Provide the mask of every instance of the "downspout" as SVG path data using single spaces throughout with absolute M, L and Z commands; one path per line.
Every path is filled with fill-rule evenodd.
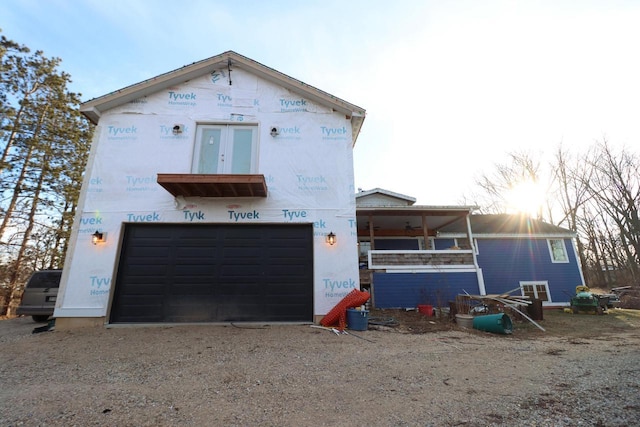
M 480 295 L 486 295 L 486 290 L 482 273 L 477 261 L 476 252 L 471 226 L 470 217 L 470 212 L 465 215 L 467 227 L 467 235 L 472 253 L 473 261 L 477 276 L 478 284 L 479 291 Z

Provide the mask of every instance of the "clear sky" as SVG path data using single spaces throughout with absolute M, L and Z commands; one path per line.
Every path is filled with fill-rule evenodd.
M 505 161 L 507 152 L 526 151 L 538 156 L 551 155 L 560 144 L 576 152 L 605 137 L 612 143 L 638 150 L 640 139 L 640 1 L 590 0 L 447 0 L 384 0 L 230 1 L 208 0 L 1 0 L 0 5 L 0 27 L 5 37 L 64 60 L 60 68 L 73 76 L 71 90 L 81 93 L 84 101 L 229 50 L 234 51 L 368 110 L 367 117 L 355 148 L 355 185 L 365 190 L 378 187 L 415 197 L 424 205 L 458 204 L 470 193 L 478 174 L 491 172 L 495 163 Z

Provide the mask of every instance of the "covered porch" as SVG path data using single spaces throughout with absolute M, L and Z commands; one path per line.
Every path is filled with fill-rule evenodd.
M 427 303 L 436 304 L 445 303 L 459 293 L 465 292 L 485 294 L 481 271 L 478 266 L 469 216 L 476 207 L 470 206 L 406 206 L 358 206 L 356 213 L 361 287 L 371 292 L 373 306 L 379 308 L 410 308 Z M 438 229 L 457 221 L 464 221 L 466 225 L 466 237 L 459 239 L 438 239 Z

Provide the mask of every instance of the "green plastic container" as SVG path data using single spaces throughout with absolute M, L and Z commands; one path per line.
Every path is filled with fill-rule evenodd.
M 368 317 L 369 311 L 365 310 L 347 309 L 346 317 L 347 325 L 348 329 L 352 330 L 361 331 L 366 331 L 368 328 Z
M 498 314 L 493 314 L 477 316 L 473 319 L 473 328 L 478 330 L 495 333 L 505 334 L 509 334 L 513 332 L 512 322 L 509 316 L 503 313 Z

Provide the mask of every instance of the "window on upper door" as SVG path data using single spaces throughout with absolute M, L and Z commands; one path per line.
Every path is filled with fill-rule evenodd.
M 192 168 L 192 173 L 209 174 L 252 174 L 257 172 L 257 126 L 239 125 L 198 125 L 196 133 L 196 143 Z
M 562 239 L 549 239 L 547 240 L 552 263 L 568 263 L 569 261 L 565 244 L 565 241 Z
M 520 282 L 521 291 L 523 296 L 526 296 L 532 299 L 538 299 L 544 302 L 549 302 L 551 301 L 549 296 L 548 283 L 547 281 L 530 282 L 526 282 L 522 281 L 524 282 Z

